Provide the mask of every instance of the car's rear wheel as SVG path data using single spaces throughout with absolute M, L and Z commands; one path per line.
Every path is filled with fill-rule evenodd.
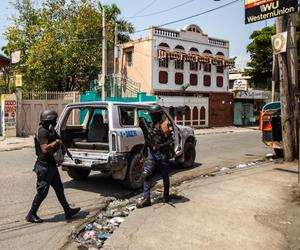
M 68 169 L 68 174 L 72 179 L 77 180 L 82 180 L 86 179 L 89 175 L 91 171 L 92 170 L 87 169 L 83 169 L 73 168 L 72 167 Z
M 123 183 L 126 187 L 133 189 L 138 189 L 142 187 L 143 185 L 143 166 L 141 162 L 141 154 L 139 153 L 135 153 L 133 154 L 132 154 L 128 161 L 128 165 L 126 177 Z

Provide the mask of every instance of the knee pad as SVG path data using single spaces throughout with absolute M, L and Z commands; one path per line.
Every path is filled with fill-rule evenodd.
M 154 160 L 146 159 L 144 166 L 143 175 L 145 180 L 149 179 L 149 177 L 150 179 L 155 170 L 155 163 L 152 161 Z

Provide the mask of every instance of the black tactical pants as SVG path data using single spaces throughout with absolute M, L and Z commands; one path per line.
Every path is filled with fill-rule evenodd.
M 149 173 L 145 178 L 144 181 L 144 199 L 150 199 L 150 191 L 154 176 L 153 175 L 154 171 L 158 168 L 160 171 L 163 180 L 164 190 L 164 197 L 165 197 L 169 196 L 169 192 L 170 184 L 169 177 L 170 165 L 168 156 L 164 154 L 157 153 L 153 153 L 149 152 L 148 156 L 145 161 L 144 165 L 144 169 Z
M 32 206 L 30 212 L 35 215 L 42 202 L 46 197 L 48 193 L 50 185 L 52 186 L 55 191 L 57 197 L 64 210 L 64 211 L 68 211 L 70 208 L 65 196 L 64 191 L 63 185 L 59 174 L 57 166 L 53 163 L 49 163 L 46 165 L 37 161 L 34 170 L 36 172 L 37 176 L 37 180 L 36 187 L 37 193 L 32 203 Z

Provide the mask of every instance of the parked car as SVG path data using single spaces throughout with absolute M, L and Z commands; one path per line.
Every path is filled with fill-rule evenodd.
M 144 144 L 144 136 L 142 130 L 139 126 L 139 120 L 144 119 L 150 124 L 152 121 L 148 111 L 151 103 L 127 103 L 105 102 L 87 102 L 67 105 L 59 118 L 56 129 L 71 154 L 73 159 L 67 156 L 62 164 L 62 169 L 67 172 L 71 178 L 78 180 L 87 178 L 92 170 L 104 173 L 111 173 L 113 179 L 122 180 L 126 186 L 135 189 L 140 188 L 143 184 L 141 158 L 141 150 Z M 183 126 L 176 125 L 169 113 L 165 110 L 165 116 L 170 122 L 175 141 L 175 160 L 185 168 L 192 167 L 194 163 L 196 155 L 195 147 L 196 145 L 196 139 L 192 128 Z
M 281 118 L 281 109 L 280 102 L 272 102 L 265 105 L 262 110 L 261 115 L 260 123 L 260 127 L 262 131 L 262 139 L 265 144 L 270 147 L 274 149 L 275 154 L 279 157 L 283 157 L 282 139 Z

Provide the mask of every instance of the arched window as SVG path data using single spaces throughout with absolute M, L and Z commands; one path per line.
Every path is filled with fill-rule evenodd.
M 176 111 L 176 116 L 178 121 L 182 121 L 183 119 L 182 111 L 181 110 L 177 108 Z
M 200 120 L 205 120 L 206 118 L 206 110 L 204 106 L 202 106 L 200 110 Z
M 210 85 L 211 87 L 211 76 L 209 75 L 204 75 L 203 79 L 204 85 L 205 86 L 209 87 Z
M 190 85 L 195 86 L 197 85 L 198 81 L 198 79 L 197 74 L 190 74 Z
M 174 107 L 171 106 L 169 109 L 169 112 L 173 119 L 174 119 L 175 115 L 175 111 Z
M 190 49 L 190 52 L 199 52 L 197 48 L 193 47 Z
M 206 50 L 202 53 L 207 54 L 211 54 L 213 53 L 209 50 Z
M 187 125 L 191 125 L 191 121 L 190 123 L 191 117 L 191 110 L 189 106 L 185 106 L 185 124 Z
M 180 50 L 185 50 L 183 46 L 179 45 L 178 44 L 175 48 L 175 49 Z
M 176 72 L 175 75 L 175 83 L 178 85 L 182 85 L 183 83 L 183 73 Z
M 217 82 L 217 87 L 223 87 L 223 77 L 222 76 L 218 76 L 216 80 Z
M 159 71 L 159 83 L 163 84 L 167 84 L 168 82 L 168 72 L 164 71 Z
M 199 118 L 198 113 L 198 109 L 195 105 L 192 112 L 193 116 L 193 125 L 198 125 L 198 116 Z
M 217 73 L 224 73 L 224 66 L 222 65 L 218 66 L 216 66 Z
M 166 43 L 160 43 L 158 46 L 160 47 L 169 48 L 169 45 Z
M 219 56 L 223 56 L 225 55 L 221 52 L 219 52 L 215 55 Z

